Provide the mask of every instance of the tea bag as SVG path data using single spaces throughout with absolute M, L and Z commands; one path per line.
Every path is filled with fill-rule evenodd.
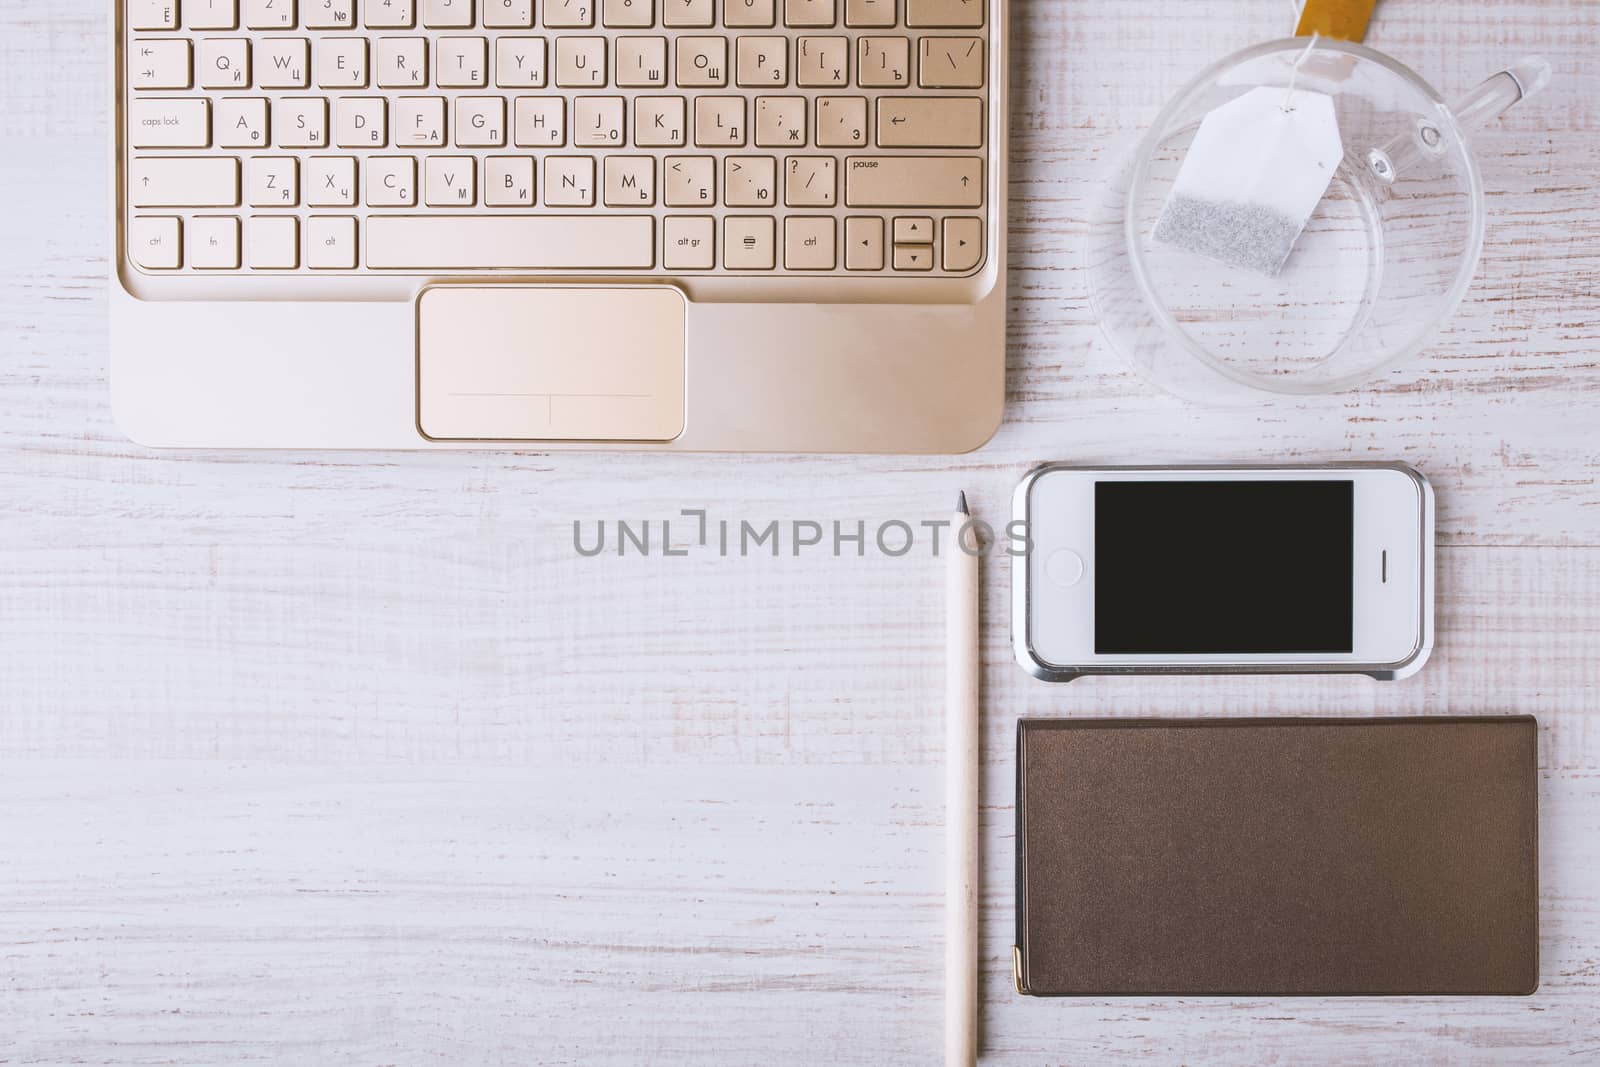
M 1327 190 L 1344 151 L 1332 98 L 1324 93 L 1292 87 L 1257 87 L 1209 113 L 1202 121 L 1153 233 L 1156 240 L 1227 264 L 1273 276 L 1281 271 L 1299 236 Z

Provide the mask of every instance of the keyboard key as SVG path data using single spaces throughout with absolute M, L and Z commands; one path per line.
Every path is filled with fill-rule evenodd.
M 416 159 L 410 156 L 398 157 L 370 157 L 366 163 L 365 200 L 368 205 L 378 207 L 401 206 L 413 206 L 416 202 Z
M 497 147 L 505 145 L 505 102 L 503 97 L 494 96 L 490 97 L 458 97 L 456 101 L 455 130 L 455 143 L 462 147 Z
M 231 207 L 239 204 L 239 163 L 234 157 L 134 157 L 129 170 L 129 186 L 132 202 L 136 207 L 161 206 Z
M 440 87 L 484 87 L 487 83 L 487 39 L 480 37 L 442 37 L 437 40 L 435 51 L 436 61 L 435 84 Z
M 934 239 L 934 219 L 926 216 L 898 216 L 893 221 L 893 240 L 895 244 L 932 244 Z
M 755 144 L 760 147 L 783 147 L 800 148 L 806 146 L 806 117 L 807 101 L 805 97 L 785 97 L 763 96 L 757 98 L 755 120 Z
M 686 143 L 686 103 L 683 97 L 639 97 L 634 103 L 634 144 L 639 147 L 680 147 Z
M 303 11 L 304 23 L 307 28 L 322 29 L 351 29 L 355 27 L 354 12 L 355 0 L 305 0 Z
M 490 156 L 485 161 L 485 204 L 492 207 L 523 206 L 533 206 L 535 201 L 534 160 L 528 157 Z
M 723 37 L 684 36 L 677 39 L 676 60 L 676 84 L 680 87 L 725 87 L 728 81 L 727 60 L 727 39 Z
M 179 218 L 142 216 L 130 219 L 127 237 L 129 255 L 138 266 L 153 270 L 176 269 L 182 265 L 182 253 L 180 243 L 181 224 Z
M 710 207 L 716 204 L 715 187 L 716 159 L 709 156 L 667 156 L 664 161 L 664 181 L 663 200 L 668 207 Z
M 295 0 L 243 0 L 246 26 L 251 29 L 270 30 L 283 30 L 295 28 L 296 23 Z
M 321 40 L 318 47 L 318 86 L 325 88 L 365 88 L 368 80 L 368 47 L 366 38 L 350 37 L 329 37 Z
M 366 27 L 371 28 L 412 28 L 415 22 L 414 0 L 362 0 L 362 8 Z
M 464 29 L 472 25 L 472 0 L 422 0 L 422 25 L 436 29 Z
M 715 219 L 709 216 L 673 216 L 664 219 L 663 266 L 667 269 L 710 269 L 715 266 Z
M 264 148 L 269 144 L 268 101 L 263 98 L 234 98 L 218 99 L 215 110 L 214 128 L 217 145 L 226 148 Z
M 723 0 L 723 26 L 730 28 L 769 28 L 775 25 L 775 0 Z
M 197 216 L 189 220 L 186 228 L 186 256 L 190 268 L 236 270 L 239 266 L 239 219 L 229 216 Z
M 832 206 L 836 203 L 837 159 L 833 156 L 788 156 L 785 161 L 785 204 L 791 207 L 819 207 Z
M 723 266 L 731 270 L 769 270 L 775 268 L 775 220 L 769 216 L 729 216 L 724 222 Z
M 533 0 L 483 0 L 482 25 L 491 28 L 527 28 L 533 26 Z
M 896 0 L 845 0 L 845 25 L 854 28 L 884 28 L 893 27 L 896 23 Z
M 250 219 L 247 230 L 248 266 L 259 269 L 295 269 L 298 265 L 298 218 L 291 216 L 255 216 Z
M 136 97 L 130 103 L 131 142 L 135 148 L 206 148 L 210 142 L 209 103 L 206 99 Z
M 372 157 L 366 161 L 365 199 L 367 205 L 377 207 L 414 206 L 417 201 L 417 176 L 416 159 L 412 157 L 391 157 Z
M 910 39 L 903 37 L 863 37 L 859 39 L 857 77 L 857 84 L 862 87 L 903 87 L 909 84 L 910 62 Z
M 983 25 L 985 0 L 904 0 L 906 7 L 906 25 L 916 28 L 977 28 Z
M 824 96 L 817 99 L 816 142 L 819 147 L 862 147 L 866 146 L 867 120 L 867 101 L 865 97 Z
M 654 266 L 653 220 L 650 216 L 594 214 L 579 216 L 545 215 L 371 216 L 367 222 L 366 264 L 373 268 L 443 270 L 469 268 L 532 269 L 645 269 Z
M 436 147 L 445 145 L 446 100 L 442 97 L 397 97 L 393 102 L 394 126 L 394 143 L 397 148 L 412 147 Z
M 895 245 L 893 255 L 894 269 L 901 271 L 930 271 L 933 264 L 933 249 L 931 245 Z
M 617 39 L 615 81 L 618 87 L 628 88 L 659 87 L 666 85 L 667 57 L 667 40 L 663 37 L 626 36 Z
M 178 9 L 177 0 L 129 0 L 129 14 L 131 27 L 136 30 L 172 30 L 178 28 Z
M 742 87 L 757 88 L 782 88 L 788 85 L 788 39 L 784 37 L 752 36 L 740 36 L 737 45 L 736 84 Z
M 840 89 L 848 87 L 849 51 L 849 39 L 844 37 L 802 37 L 797 40 L 796 85 L 800 87 L 824 87 Z
M 776 204 L 776 160 L 769 156 L 726 156 L 724 162 L 724 203 L 731 207 L 756 207 L 769 208 Z
M 943 269 L 952 272 L 966 272 L 979 264 L 983 253 L 982 219 L 975 217 L 947 217 L 944 221 L 942 242 L 943 260 Z
M 312 157 L 305 162 L 305 201 L 310 206 L 350 206 L 356 204 L 356 159 L 349 157 Z
M 262 88 L 305 88 L 309 83 L 309 40 L 302 38 L 266 38 L 256 41 L 257 81 Z
M 784 221 L 784 258 L 786 270 L 832 270 L 836 265 L 834 219 L 828 216 L 787 216 Z
M 545 161 L 545 205 L 550 206 L 593 206 L 595 199 L 595 170 L 593 156 L 546 156 Z
M 982 143 L 984 101 L 977 97 L 879 97 L 876 127 L 879 147 L 916 147 L 978 148 Z
M 328 141 L 327 118 L 327 101 L 323 98 L 280 98 L 272 103 L 272 126 L 278 147 L 325 147 Z
M 471 207 L 476 205 L 476 159 L 470 156 L 431 156 L 426 159 L 424 171 L 424 203 L 429 206 L 444 207 Z
M 521 147 L 560 147 L 565 145 L 565 104 L 563 99 L 558 97 L 517 97 L 514 103 L 514 143 Z
M 247 201 L 251 206 L 293 208 L 299 203 L 298 177 L 298 160 L 291 156 L 253 157 L 247 163 Z
M 387 101 L 381 97 L 340 97 L 337 104 L 336 142 L 340 147 L 355 148 L 382 148 L 387 142 Z
M 543 9 L 543 25 L 549 28 L 588 28 L 594 26 L 594 4 L 598 0 L 544 0 Z
M 784 0 L 785 13 L 784 17 L 785 25 L 792 27 L 830 27 L 836 24 L 836 9 L 835 0 Z
M 695 99 L 695 144 L 702 147 L 741 147 L 746 143 L 745 98 L 737 96 L 700 96 Z
M 199 41 L 198 80 L 203 89 L 248 89 L 251 83 L 250 41 L 243 38 L 206 38 Z
M 138 90 L 153 89 L 188 89 L 191 84 L 191 43 L 186 39 L 141 39 L 134 41 L 129 59 L 129 70 L 133 87 Z
M 641 208 L 655 206 L 654 158 L 649 156 L 608 156 L 604 162 L 604 186 L 603 203 L 608 206 Z
M 602 37 L 576 37 L 562 36 L 556 40 L 555 84 L 559 87 L 600 88 L 606 85 L 606 59 L 607 39 Z
M 190 30 L 235 30 L 238 24 L 237 7 L 235 0 L 183 0 L 183 19 Z
M 884 219 L 874 216 L 850 216 L 845 221 L 845 265 L 847 270 L 858 271 L 876 271 L 884 268 Z
M 617 96 L 576 97 L 573 102 L 573 145 L 589 147 L 618 147 L 624 142 L 625 119 L 624 98 Z
M 496 40 L 495 81 L 497 86 L 503 88 L 543 88 L 546 84 L 546 40 L 541 37 L 501 37 Z
M 714 23 L 716 0 L 661 0 L 663 25 L 667 27 L 711 27 Z
M 398 38 L 380 38 L 376 43 L 376 85 L 381 88 L 424 88 L 428 85 L 427 39 L 414 37 Z
M 984 83 L 984 51 L 982 39 L 973 37 L 946 37 L 924 36 L 921 40 L 918 78 L 920 86 L 927 88 L 980 88 Z
M 605 26 L 615 28 L 647 28 L 654 25 L 653 0 L 603 0 L 602 20 Z
M 305 201 L 310 206 L 351 206 L 357 203 L 356 160 L 350 157 L 310 157 L 305 164 Z
M 978 207 L 983 198 L 983 171 L 981 158 L 956 156 L 851 156 L 846 159 L 846 203 L 853 207 Z
M 311 216 L 306 221 L 306 262 L 310 269 L 351 269 L 357 265 L 357 220 L 352 216 Z
M 423 26 L 433 28 L 470 28 L 474 23 L 473 0 L 421 0 Z

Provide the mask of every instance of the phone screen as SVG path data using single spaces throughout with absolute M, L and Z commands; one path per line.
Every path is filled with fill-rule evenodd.
M 1347 654 L 1353 651 L 1354 483 L 1348 480 L 1254 481 L 1098 481 L 1095 486 L 1094 641 L 1097 654 Z

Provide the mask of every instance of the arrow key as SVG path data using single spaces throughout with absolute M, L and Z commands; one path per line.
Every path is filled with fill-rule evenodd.
M 846 219 L 845 228 L 845 264 L 848 271 L 880 271 L 884 265 L 884 219 L 874 216 L 853 216 Z
M 893 224 L 894 244 L 932 244 L 934 239 L 934 225 L 932 217 L 912 216 L 895 217 Z
M 895 245 L 894 250 L 894 269 L 901 271 L 927 271 L 932 269 L 934 251 L 931 245 Z
M 983 224 L 981 219 L 976 217 L 946 217 L 943 223 L 943 270 L 956 273 L 964 273 L 978 266 L 983 258 Z

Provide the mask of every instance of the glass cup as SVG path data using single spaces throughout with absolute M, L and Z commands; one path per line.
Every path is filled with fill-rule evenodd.
M 1234 54 L 1200 74 L 1166 106 L 1142 141 L 1118 168 L 1091 214 L 1087 259 L 1093 309 L 1113 349 L 1166 391 L 1203 403 L 1246 404 L 1283 394 L 1319 394 L 1346 390 L 1415 356 L 1460 302 L 1476 270 L 1484 234 L 1484 196 L 1467 133 L 1546 85 L 1550 68 L 1540 59 L 1528 59 L 1491 77 L 1452 109 L 1431 86 L 1404 65 L 1368 47 L 1336 40 L 1296 38 L 1267 43 Z M 1223 264 L 1152 240 L 1156 222 L 1202 118 L 1221 105 L 1259 86 L 1288 89 L 1292 85 L 1332 96 L 1346 153 L 1323 199 L 1276 278 Z

